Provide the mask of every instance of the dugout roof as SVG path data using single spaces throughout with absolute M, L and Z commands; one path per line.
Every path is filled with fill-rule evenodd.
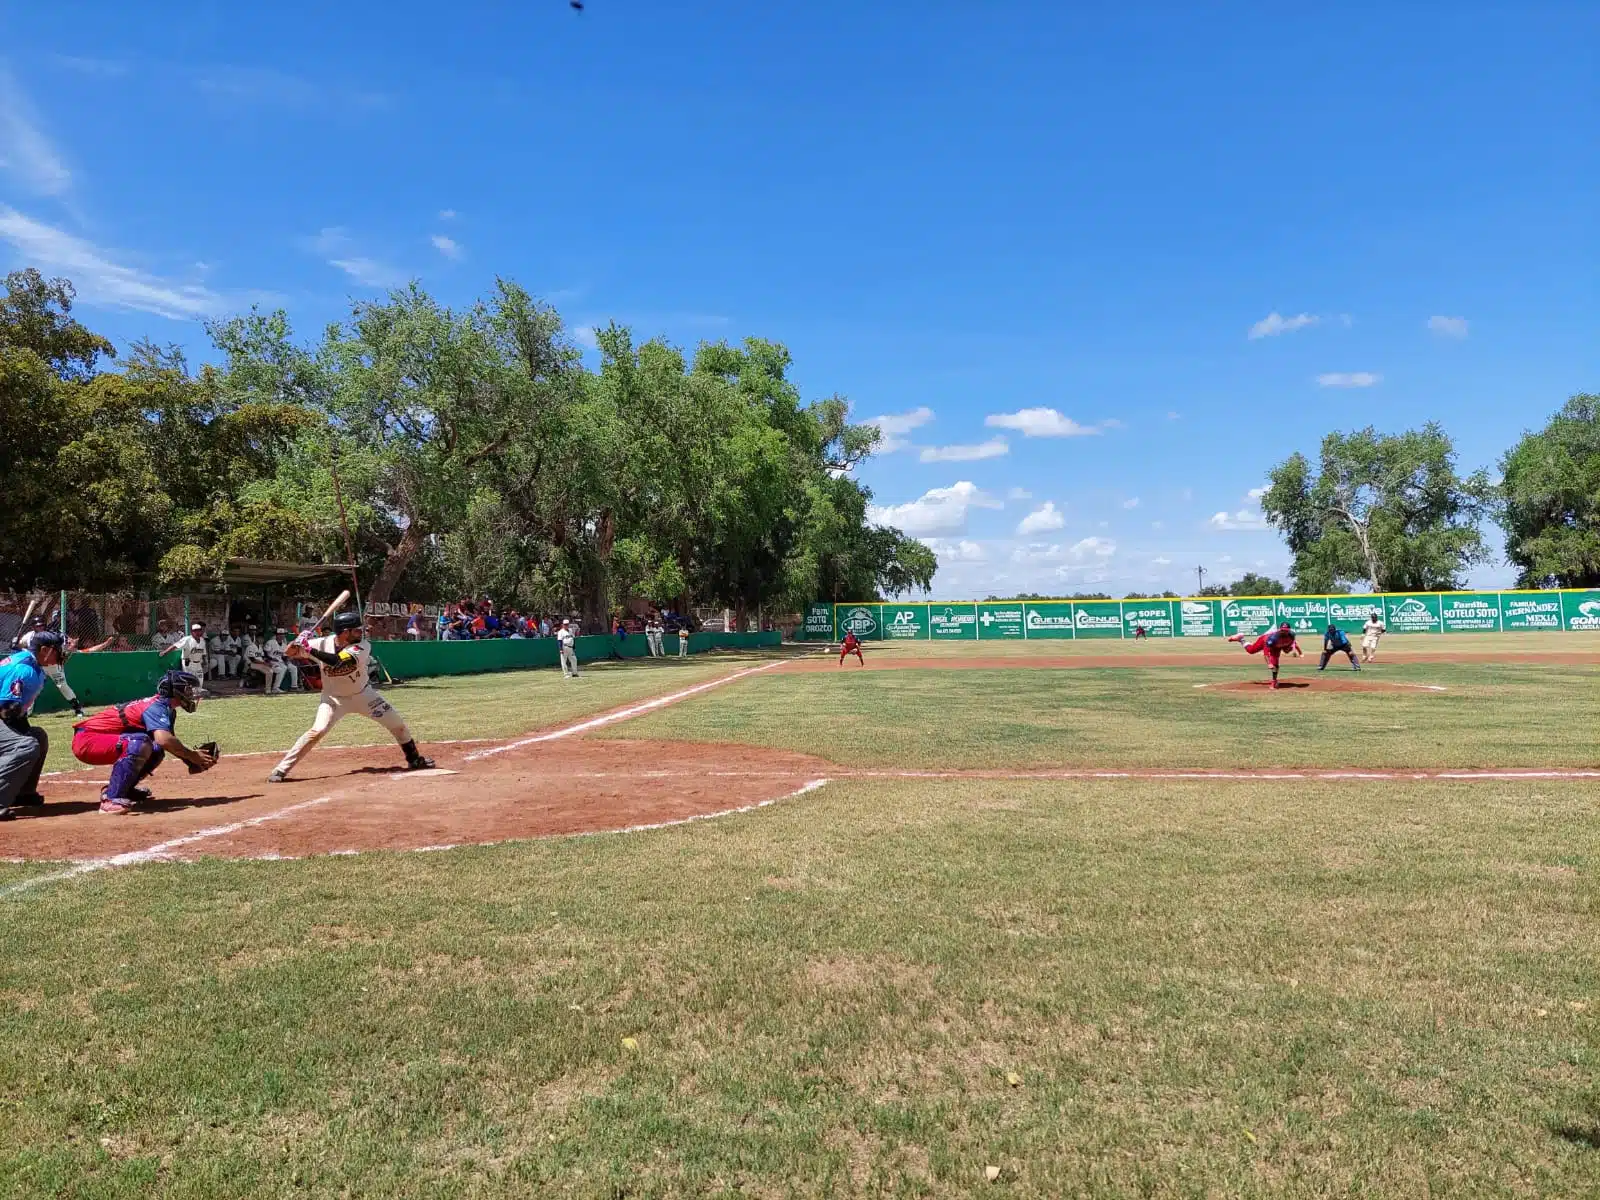
M 304 563 L 238 558 L 228 560 L 221 574 L 221 583 L 230 589 L 300 582 L 336 575 L 349 575 L 353 569 L 350 564 Z

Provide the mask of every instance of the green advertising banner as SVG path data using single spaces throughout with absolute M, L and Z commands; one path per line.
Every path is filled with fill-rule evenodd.
M 1500 610 L 1497 593 L 1446 593 L 1439 598 L 1442 632 L 1497 632 L 1500 628 Z
M 905 604 L 882 606 L 883 637 L 888 640 L 922 640 L 928 638 L 928 605 Z
M 929 632 L 932 640 L 977 640 L 977 614 L 975 604 L 963 604 L 929 605 Z
M 1074 636 L 1073 621 L 1073 605 L 1068 602 L 1052 603 L 1029 603 L 1026 607 L 1026 634 L 1029 639 L 1070 639 Z
M 1316 632 L 1319 636 L 1326 628 L 1328 623 L 1328 600 L 1324 597 L 1290 596 L 1276 599 L 1274 619 L 1279 624 L 1287 621 L 1296 634 Z
M 998 604 L 986 603 L 978 605 L 978 635 L 981 640 L 1020 639 L 1025 637 L 1024 620 L 1024 605 L 1021 601 L 1009 604 Z
M 801 632 L 803 640 L 812 641 L 831 641 L 834 637 L 834 606 L 826 603 L 815 603 L 809 605 L 804 615 Z
M 1129 600 L 1122 603 L 1124 637 L 1133 638 L 1139 628 L 1143 628 L 1147 637 L 1170 638 L 1174 636 L 1172 602 L 1165 600 Z
M 1437 594 L 1415 594 L 1411 595 L 1385 595 L 1385 624 L 1387 633 L 1428 633 L 1439 632 L 1441 627 L 1440 598 Z
M 1552 593 L 1500 593 L 1501 628 L 1506 631 L 1560 630 L 1562 626 L 1562 607 L 1560 594 Z
M 1233 599 L 1222 603 L 1223 626 L 1226 637 L 1241 634 L 1257 635 L 1274 626 L 1276 614 L 1276 601 L 1271 598 Z
M 1367 594 L 1363 595 L 1339 595 L 1327 597 L 1328 619 L 1348 634 L 1359 633 L 1373 612 L 1379 613 L 1381 619 L 1383 612 L 1383 596 Z
M 1600 631 L 1600 590 L 1563 592 L 1561 598 L 1564 628 L 1570 631 Z
M 881 605 L 839 605 L 837 616 L 837 634 L 841 639 L 847 632 L 854 632 L 859 641 L 882 639 Z
M 1120 639 L 1123 635 L 1123 630 L 1120 601 L 1079 601 L 1074 603 L 1074 627 L 1075 637 L 1080 639 L 1087 638 Z
M 1222 635 L 1222 626 L 1218 602 L 1197 598 L 1172 602 L 1178 613 L 1177 635 L 1181 637 L 1209 637 Z

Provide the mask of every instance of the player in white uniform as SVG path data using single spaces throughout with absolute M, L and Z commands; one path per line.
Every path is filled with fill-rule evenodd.
M 314 747 L 341 718 L 354 712 L 380 723 L 398 742 L 406 757 L 406 770 L 431 769 L 433 761 L 421 755 L 403 717 L 370 685 L 368 665 L 371 652 L 360 615 L 352 612 L 339 614 L 332 619 L 333 635 L 302 643 L 297 639 L 290 651 L 298 658 L 303 657 L 320 665 L 322 681 L 321 700 L 312 726 L 292 747 L 268 776 L 268 782 L 283 783 L 299 760 Z
M 575 634 L 568 619 L 563 619 L 555 635 L 558 642 L 558 652 L 564 678 L 578 678 L 580 674 L 575 651 Z
M 173 643 L 169 650 L 180 652 L 181 660 L 181 670 L 193 675 L 199 680 L 204 681 L 207 676 L 208 651 L 203 623 L 196 622 L 191 625 L 189 634 Z M 204 696 L 203 683 L 195 694 Z
M 56 656 L 56 661 L 47 665 L 40 663 L 41 668 L 52 681 L 62 696 L 70 704 L 77 718 L 83 718 L 85 714 L 81 702 L 66 681 L 64 666 L 66 653 L 64 647 L 62 653 Z M 40 635 L 47 632 L 43 618 L 35 617 L 32 622 L 32 628 L 14 642 L 13 647 L 32 652 L 35 648 L 35 639 Z
M 1363 626 L 1361 647 L 1363 662 L 1372 663 L 1375 659 L 1380 638 L 1387 629 L 1378 611 L 1372 611 L 1368 620 Z
M 208 641 L 208 665 L 214 678 L 229 678 L 237 674 L 238 639 L 226 630 L 220 628 Z
M 650 657 L 663 657 L 663 624 L 658 613 L 652 612 L 648 617 L 646 623 L 646 636 Z

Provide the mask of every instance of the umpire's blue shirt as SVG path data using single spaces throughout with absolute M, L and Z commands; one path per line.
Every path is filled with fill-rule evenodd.
M 35 701 L 42 689 L 46 677 L 32 652 L 23 650 L 14 653 L 0 664 L 0 703 L 17 703 L 25 710 Z
M 1342 629 L 1334 628 L 1324 633 L 1324 649 L 1330 651 L 1349 650 L 1351 645 L 1347 635 Z

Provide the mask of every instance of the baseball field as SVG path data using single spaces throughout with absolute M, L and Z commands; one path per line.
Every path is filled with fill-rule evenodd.
M 178 721 L 186 742 L 219 741 L 227 757 L 200 776 L 169 762 L 150 780 L 157 800 L 127 817 L 95 811 L 104 772 L 74 769 L 68 720 L 52 716 L 47 805 L 0 828 L 0 1193 L 9 1196 L 934 1196 L 1583 1195 L 1600 1180 L 1600 634 L 1391 636 L 1367 670 L 1288 659 L 1283 690 L 1268 691 L 1262 662 L 1220 642 L 869 646 L 864 667 L 808 647 L 596 666 L 571 683 L 552 670 L 416 681 L 389 691 L 438 769 L 409 774 L 377 725 L 347 720 L 285 785 L 267 786 L 265 773 L 311 719 L 311 697 L 226 699 Z

